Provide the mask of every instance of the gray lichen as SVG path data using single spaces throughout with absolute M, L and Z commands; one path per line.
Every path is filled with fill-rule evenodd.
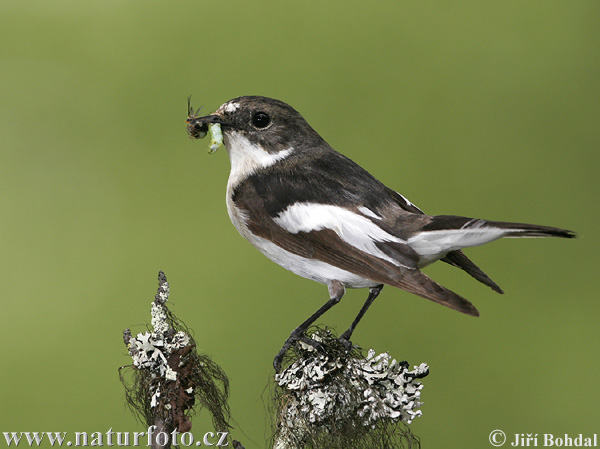
M 169 285 L 163 272 L 159 272 L 159 287 L 151 308 L 151 316 L 152 330 L 139 333 L 134 338 L 128 328 L 124 333 L 124 341 L 132 358 L 133 380 L 128 379 L 121 372 L 121 378 L 125 386 L 127 402 L 144 424 L 151 425 L 159 421 L 166 424 L 172 430 L 176 429 L 180 432 L 190 431 L 191 423 L 189 416 L 201 406 L 206 407 L 212 415 L 216 431 L 228 431 L 229 409 L 227 404 L 228 392 L 228 380 L 224 372 L 208 356 L 197 352 L 195 342 L 184 325 L 169 310 L 166 305 L 169 297 Z
M 151 304 L 151 322 L 153 331 L 141 333 L 128 341 L 129 353 L 132 357 L 133 365 L 139 369 L 148 370 L 154 378 L 162 378 L 166 381 L 176 381 L 177 373 L 169 366 L 168 359 L 177 351 L 190 346 L 190 337 L 183 331 L 174 332 L 169 321 L 169 314 L 165 304 L 168 300 L 169 294 L 169 285 L 165 278 L 160 284 L 155 300 Z M 160 393 L 151 391 L 153 398 Z
M 325 351 L 318 351 L 304 343 L 298 343 L 298 358 L 274 378 L 280 389 L 278 420 L 274 447 L 278 449 L 314 447 L 366 447 L 401 447 L 401 440 L 411 438 L 406 426 L 422 414 L 420 397 L 423 386 L 418 380 L 428 375 L 428 366 L 424 363 L 410 370 L 407 362 L 398 362 L 387 353 L 377 355 L 373 349 L 364 358 L 356 350 L 350 354 L 338 347 L 339 343 L 328 330 L 318 330 L 310 337 L 325 346 Z

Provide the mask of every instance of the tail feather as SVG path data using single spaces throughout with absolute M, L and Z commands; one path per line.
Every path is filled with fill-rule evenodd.
M 402 289 L 455 310 L 471 316 L 479 316 L 479 312 L 468 300 L 446 288 L 440 285 L 418 270 L 407 270 L 401 278 L 389 284 Z
M 503 237 L 551 237 L 572 238 L 576 237 L 576 232 L 560 228 L 546 226 L 517 223 L 494 221 L 485 221 L 485 226 L 493 227 L 506 230 L 507 232 Z
M 569 230 L 553 227 L 518 223 L 491 221 L 455 216 L 430 216 L 428 223 L 409 237 L 407 243 L 420 257 L 419 266 L 425 266 L 434 261 L 440 259 L 465 271 L 473 277 L 498 292 L 503 293 L 500 287 L 494 282 L 478 267 L 465 256 L 459 249 L 463 248 L 482 245 L 502 237 L 553 237 L 572 238 L 576 237 L 576 233 Z M 463 313 L 473 316 L 479 316 L 479 312 L 468 300 L 440 285 L 418 270 L 410 270 L 403 273 L 402 277 L 386 283 L 402 289 Z
M 545 226 L 484 220 L 455 216 L 429 216 L 429 222 L 410 237 L 407 242 L 421 257 L 420 263 L 421 267 L 444 257 L 448 253 L 464 248 L 482 245 L 503 237 L 557 237 L 572 238 L 576 236 L 575 232 L 563 229 Z
M 475 279 L 491 288 L 498 293 L 503 294 L 503 290 L 484 272 L 461 251 L 457 250 L 449 253 L 443 258 L 441 260 L 463 270 Z
M 421 229 L 426 233 L 435 232 L 441 233 L 445 231 L 452 232 L 463 231 L 465 232 L 493 230 L 500 230 L 504 231 L 502 236 L 507 237 L 555 237 L 572 238 L 576 237 L 576 232 L 560 228 L 522 223 L 494 221 L 457 216 L 438 215 L 430 217 L 430 222 Z

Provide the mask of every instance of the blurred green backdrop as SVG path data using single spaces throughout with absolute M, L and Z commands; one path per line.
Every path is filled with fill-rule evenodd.
M 239 236 L 227 218 L 224 197 L 229 165 L 224 148 L 209 158 L 206 141 L 192 142 L 185 133 L 186 95 L 209 112 L 234 96 L 256 94 L 280 98 L 297 108 L 328 142 L 430 213 L 455 214 L 559 226 L 579 231 L 579 240 L 507 240 L 467 251 L 507 292 L 501 297 L 450 266 L 432 266 L 427 273 L 473 301 L 483 316 L 473 319 L 392 288 L 386 289 L 355 334 L 355 342 L 416 364 L 426 360 L 432 368 L 423 391 L 424 415 L 411 426 L 426 448 L 489 448 L 488 434 L 498 428 L 508 433 L 600 433 L 599 297 L 595 279 L 598 268 L 598 157 L 600 105 L 600 3 L 593 1 L 316 2 L 168 1 L 82 1 L 4 0 L 0 6 L 0 239 L 2 286 L 2 367 L 0 431 L 143 431 L 125 407 L 116 368 L 129 362 L 120 334 L 125 327 L 144 331 L 160 268 L 169 276 L 173 310 L 194 330 L 197 341 L 230 375 L 235 434 L 248 448 L 263 448 L 270 429 L 265 406 L 272 359 L 291 330 L 326 300 L 326 288 L 293 275 L 268 261 Z M 343 331 L 362 304 L 367 291 L 352 291 L 321 322 Z M 204 413 L 193 422 L 196 434 L 213 429 Z

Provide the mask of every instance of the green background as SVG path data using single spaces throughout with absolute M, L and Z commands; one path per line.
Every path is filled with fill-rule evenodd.
M 270 429 L 266 409 L 272 358 L 290 331 L 328 298 L 325 287 L 298 277 L 271 263 L 239 236 L 228 220 L 224 198 L 229 165 L 224 149 L 208 157 L 208 141 L 190 141 L 185 132 L 186 96 L 208 113 L 235 96 L 256 94 L 278 98 L 292 104 L 328 142 L 429 213 L 461 215 L 559 226 L 579 231 L 579 240 L 506 240 L 467 252 L 507 293 L 502 297 L 450 266 L 438 264 L 426 270 L 434 279 L 474 301 L 482 317 L 473 319 L 390 287 L 386 288 L 355 334 L 354 342 L 417 365 L 425 360 L 432 367 L 422 394 L 424 415 L 411 426 L 426 448 L 486 448 L 492 429 L 514 433 L 600 433 L 598 249 L 598 157 L 600 106 L 600 2 L 594 1 L 315 2 L 3 0 L 0 6 L 0 246 L 2 357 L 0 431 L 143 431 L 126 408 L 116 368 L 129 362 L 121 337 L 124 327 L 144 332 L 160 268 L 171 282 L 172 310 L 192 328 L 198 343 L 230 376 L 235 435 L 248 448 L 263 448 Z M 320 321 L 343 332 L 361 306 L 367 291 L 352 291 Z M 193 422 L 196 435 L 214 429 L 204 412 Z

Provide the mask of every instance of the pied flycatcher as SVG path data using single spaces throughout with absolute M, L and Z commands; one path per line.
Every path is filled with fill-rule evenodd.
M 334 150 L 292 107 L 278 100 L 257 96 L 244 96 L 228 101 L 213 114 L 200 118 L 191 109 L 187 122 L 190 136 L 197 138 L 205 136 L 209 126 L 220 125 L 231 164 L 226 201 L 230 219 L 240 234 L 271 260 L 298 275 L 328 285 L 330 300 L 293 331 L 274 361 L 275 370 L 279 370 L 283 356 L 295 341 L 302 340 L 314 344 L 303 334 L 309 326 L 343 297 L 346 288 L 369 288 L 368 298 L 351 326 L 340 338 L 347 346 L 357 324 L 385 285 L 397 287 L 466 314 L 478 317 L 478 311 L 468 300 L 438 284 L 419 270 L 439 259 L 461 269 L 501 294 L 501 289 L 462 252 L 462 248 L 477 246 L 505 237 L 575 237 L 575 232 L 552 227 L 493 221 L 455 216 L 429 216 L 400 194 L 388 188 L 357 164 Z

